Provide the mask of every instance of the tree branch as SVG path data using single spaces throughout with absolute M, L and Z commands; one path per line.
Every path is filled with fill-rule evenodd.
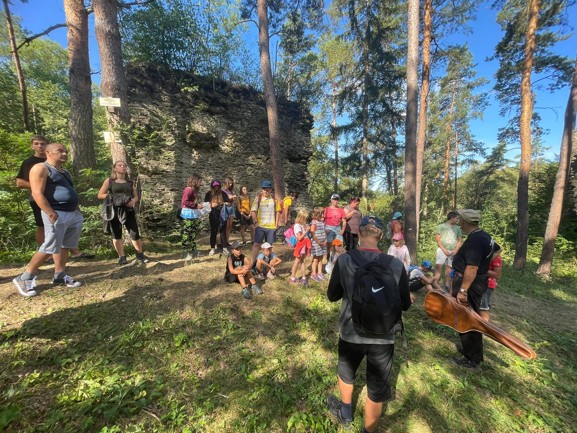
M 157 0 L 141 0 L 139 1 L 135 1 L 130 3 L 126 3 L 122 1 L 119 1 L 118 3 L 118 7 L 121 8 L 128 8 L 133 6 L 144 5 L 152 3 L 156 1 Z
M 16 51 L 17 51 L 25 45 L 27 45 L 35 39 L 48 34 L 54 30 L 60 28 L 67 27 L 67 23 L 60 23 L 62 24 L 57 24 L 52 26 L 48 28 L 44 31 L 24 39 L 24 40 L 21 44 L 16 47 Z

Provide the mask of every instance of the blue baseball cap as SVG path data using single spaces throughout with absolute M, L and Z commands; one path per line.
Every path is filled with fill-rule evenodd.
M 428 270 L 433 270 L 433 267 L 431 261 L 427 260 L 423 260 L 421 264 L 421 267 Z
M 261 188 L 272 188 L 272 184 L 270 180 L 264 180 L 263 182 L 262 180 Z
M 394 213 L 392 217 L 393 220 L 401 219 L 402 217 L 402 213 L 397 211 L 397 212 Z
M 378 217 L 371 215 L 367 216 L 366 216 L 361 219 L 359 227 L 363 227 L 368 225 L 371 224 L 382 230 L 383 228 L 382 222 Z

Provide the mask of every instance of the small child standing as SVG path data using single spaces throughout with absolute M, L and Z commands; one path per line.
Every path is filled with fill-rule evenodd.
M 497 249 L 499 250 L 494 251 L 489 267 L 488 274 L 488 288 L 484 293 L 482 297 L 481 302 L 479 309 L 481 318 L 487 321 L 491 320 L 490 319 L 490 304 L 491 296 L 493 292 L 497 287 L 497 281 L 501 278 L 502 272 L 502 266 L 501 249 Z
M 252 298 L 251 287 L 255 294 L 259 295 L 263 293 L 262 289 L 257 285 L 251 271 L 251 266 L 249 258 L 243 255 L 241 251 L 242 247 L 239 241 L 234 241 L 230 247 L 231 251 L 231 255 L 227 259 L 227 264 L 224 278 L 226 282 L 231 283 L 238 282 L 242 288 L 242 296 L 246 299 Z
M 389 248 L 387 254 L 397 258 L 402 262 L 405 267 L 405 269 L 408 273 L 410 262 L 410 254 L 408 249 L 404 241 L 404 236 L 400 233 L 395 233 L 392 237 L 392 244 Z
M 275 274 L 276 272 L 275 267 L 282 262 L 282 259 L 275 254 L 272 250 L 272 244 L 266 242 L 261 245 L 261 251 L 257 257 L 257 260 L 253 269 L 253 271 L 258 279 L 263 280 L 267 278 L 271 279 L 275 278 Z M 267 275 L 264 274 L 266 269 L 268 270 Z
M 320 207 L 316 207 L 313 211 L 313 218 L 310 231 L 312 236 L 312 241 L 311 254 L 313 258 L 311 269 L 311 279 L 319 282 L 326 279 L 323 275 L 322 267 L 323 263 L 323 256 L 327 253 L 326 246 L 326 234 L 324 220 L 324 208 Z
M 343 242 L 338 238 L 333 241 L 330 252 L 328 261 L 325 267 L 325 270 L 328 275 L 330 275 L 339 256 L 343 254 L 345 250 L 343 246 Z
M 307 210 L 301 210 L 296 217 L 294 226 L 293 227 L 294 234 L 297 240 L 293 254 L 295 258 L 292 268 L 290 282 L 291 284 L 302 283 L 303 285 L 307 285 L 306 273 L 307 275 L 306 257 L 310 255 L 311 243 L 310 239 L 307 235 L 310 229 L 307 224 L 308 214 Z M 299 281 L 296 277 L 296 273 L 299 266 L 301 267 L 302 277 Z

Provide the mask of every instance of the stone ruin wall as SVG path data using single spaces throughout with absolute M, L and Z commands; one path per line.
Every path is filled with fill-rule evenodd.
M 200 192 L 203 199 L 211 180 L 231 176 L 235 182 L 235 192 L 239 191 L 241 185 L 247 184 L 252 197 L 260 190 L 260 182 L 264 179 L 272 180 L 267 120 L 263 96 L 253 89 L 233 86 L 227 83 L 155 66 L 138 64 L 127 67 L 130 111 L 132 116 L 135 151 L 142 191 L 141 220 L 149 230 L 158 231 L 175 225 L 174 211 L 178 208 L 186 179 L 194 172 L 205 180 Z M 312 116 L 294 103 L 279 100 L 279 120 L 285 175 L 286 191 L 299 191 L 299 204 L 309 205 L 307 164 L 311 154 L 310 132 L 313 126 Z

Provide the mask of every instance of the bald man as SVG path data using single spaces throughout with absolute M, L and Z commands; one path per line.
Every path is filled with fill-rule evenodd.
M 52 285 L 64 285 L 68 287 L 78 287 L 82 284 L 64 273 L 68 254 L 70 248 L 77 248 L 82 228 L 83 218 L 78 209 L 78 195 L 74 188 L 70 173 L 62 167 L 68 158 L 68 151 L 64 145 L 57 143 L 53 143 L 46 146 L 46 162 L 34 165 L 30 171 L 30 185 L 32 197 L 41 210 L 41 214 L 45 229 L 44 241 L 32 258 L 23 274 L 12 281 L 21 295 L 29 297 L 37 294 L 34 288 L 36 284 L 36 273 L 39 267 L 52 255 L 54 260 L 55 268 Z

